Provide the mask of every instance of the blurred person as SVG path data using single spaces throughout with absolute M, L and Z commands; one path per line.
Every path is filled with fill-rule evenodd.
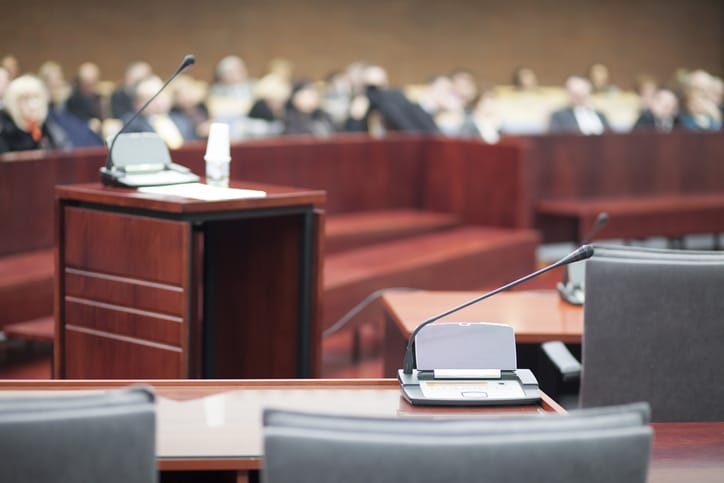
M 527 92 L 536 90 L 539 85 L 537 76 L 533 70 L 528 67 L 521 66 L 514 69 L 512 79 L 512 84 L 518 91 Z
M 374 136 L 384 135 L 387 131 L 421 132 L 438 132 L 439 130 L 434 120 L 419 104 L 411 102 L 400 89 L 389 86 L 387 73 L 381 66 L 369 65 L 365 71 L 364 80 L 368 105 L 364 121 L 368 133 Z M 355 108 L 354 101 L 350 109 L 351 114 Z
M 716 77 L 712 77 L 709 88 L 708 92 L 708 96 L 714 105 L 718 107 L 721 114 L 724 115 L 724 80 Z
M 429 114 L 433 117 L 445 111 L 456 107 L 460 101 L 454 94 L 452 81 L 449 76 L 443 74 L 433 75 L 428 82 L 418 101 L 419 105 Z
M 474 107 L 474 102 L 478 100 L 478 87 L 474 76 L 472 72 L 466 69 L 455 69 L 450 75 L 450 79 L 452 83 L 452 93 L 467 112 Z
M 641 110 L 644 111 L 650 109 L 655 96 L 659 90 L 658 83 L 654 77 L 644 74 L 637 76 L 635 83 L 636 83 L 636 92 L 639 97 Z
M 572 76 L 567 79 L 565 87 L 569 97 L 570 105 L 551 114 L 549 122 L 549 132 L 558 133 L 568 132 L 589 135 L 600 134 L 609 129 L 608 121 L 602 113 L 592 108 L 590 103 L 591 93 L 591 85 L 587 79 L 579 76 Z
M 141 61 L 131 62 L 126 68 L 123 85 L 118 87 L 112 92 L 110 100 L 110 116 L 116 119 L 120 119 L 129 113 L 133 113 L 133 95 L 136 84 L 143 79 L 150 77 L 152 74 L 152 68 L 148 63 Z
M 257 82 L 255 92 L 256 100 L 249 113 L 249 118 L 271 122 L 284 120 L 286 101 L 290 98 L 291 87 L 285 79 L 273 74 L 269 74 Z
M 633 130 L 648 129 L 654 129 L 660 132 L 669 132 L 674 128 L 680 126 L 681 122 L 679 116 L 678 99 L 672 91 L 667 89 L 659 89 L 653 96 L 648 109 L 643 110 L 633 127 Z
M 468 137 L 479 138 L 488 143 L 492 144 L 497 143 L 500 139 L 502 120 L 495 95 L 491 90 L 483 93 L 474 101 L 474 107 L 472 111 L 466 118 L 465 122 L 461 128 L 460 135 L 464 137 Z
M 11 80 L 10 74 L 6 68 L 0 65 L 0 109 L 4 108 L 3 107 L 3 99 L 8 86 Z
M 216 66 L 214 82 L 210 89 L 207 103 L 213 120 L 231 123 L 237 122 L 248 114 L 253 101 L 254 84 L 248 77 L 248 73 L 244 62 L 239 56 L 226 56 Z
M 613 93 L 618 92 L 619 89 L 611 82 L 610 76 L 610 72 L 607 66 L 601 63 L 593 63 L 588 70 L 588 79 L 592 87 L 592 91 L 595 93 Z
M 97 65 L 91 62 L 85 62 L 79 67 L 75 82 L 74 82 L 71 93 L 66 102 L 66 110 L 79 119 L 88 123 L 92 130 L 100 132 L 100 122 L 103 118 L 101 103 L 101 96 L 98 90 L 98 86 L 100 79 L 100 71 Z
M 204 139 L 208 137 L 210 124 L 209 117 L 209 113 L 204 101 L 206 95 L 205 90 L 201 83 L 188 76 L 183 75 L 174 80 L 172 94 L 172 107 L 170 113 L 171 118 L 184 118 L 193 128 L 195 134 L 195 138 Z M 188 139 L 193 139 L 188 133 Z
M 66 81 L 63 72 L 62 67 L 56 62 L 49 61 L 42 64 L 38 71 L 38 76 L 44 83 L 49 93 L 50 104 L 51 110 L 61 111 L 65 109 L 65 104 L 70 94 L 70 86 Z
M 293 64 L 289 60 L 282 58 L 274 58 L 269 61 L 267 69 L 267 75 L 273 75 L 287 83 L 290 87 L 292 83 L 293 68 Z
M 333 134 L 335 130 L 331 117 L 320 108 L 320 95 L 311 83 L 304 81 L 295 83 L 293 87 L 288 101 L 286 107 L 284 122 L 284 134 L 309 134 L 317 136 L 327 136 Z
M 691 92 L 686 96 L 685 103 L 686 110 L 681 116 L 681 125 L 686 129 L 696 131 L 716 131 L 722 129 L 721 113 L 716 105 L 705 94 L 698 92 Z
M 9 74 L 11 80 L 19 76 L 21 71 L 20 65 L 18 60 L 15 56 L 11 55 L 6 55 L 0 62 L 0 66 L 5 68 Z
M 163 91 L 150 103 L 143 113 L 134 120 L 128 127 L 126 132 L 154 132 L 160 136 L 172 150 L 182 146 L 184 140 L 192 140 L 197 138 L 193 125 L 187 118 L 170 112 L 171 106 L 171 101 L 167 92 Z M 153 75 L 137 83 L 134 95 L 134 112 L 139 110 L 147 102 L 161 89 L 163 82 L 159 77 Z M 134 113 L 128 113 L 121 119 L 124 124 L 131 119 Z
M 6 90 L 4 97 L 4 108 L 0 115 L 0 152 L 42 149 L 54 149 L 71 147 L 66 134 L 61 127 L 48 118 L 48 109 L 49 99 L 47 91 L 41 80 L 33 75 L 23 75 L 11 81 Z
M 341 129 L 349 116 L 350 106 L 352 98 L 352 85 L 347 71 L 336 71 L 327 75 L 325 79 L 324 90 L 322 96 L 322 108 L 330 115 L 337 126 Z
M 722 112 L 717 104 L 716 93 L 716 79 L 703 69 L 698 69 L 688 73 L 684 80 L 684 111 L 681 116 L 682 126 L 687 129 L 692 130 L 717 130 L 721 129 L 722 121 Z

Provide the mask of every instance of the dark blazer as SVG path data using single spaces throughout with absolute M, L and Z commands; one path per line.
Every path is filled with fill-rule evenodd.
M 667 127 L 666 124 L 657 119 L 650 109 L 644 109 L 641 113 L 634 125 L 632 130 L 654 129 L 658 131 L 667 132 L 673 128 L 681 127 L 681 119 L 677 114 L 673 119 L 671 125 Z
M 50 116 L 41 127 L 42 134 L 40 140 L 35 141 L 31 134 L 19 128 L 5 112 L 0 112 L 0 152 L 42 149 L 56 149 L 72 147 L 64 130 Z
M 581 133 L 581 130 L 579 126 L 572 107 L 566 107 L 552 113 L 549 123 L 549 131 L 555 133 Z M 605 131 L 610 130 L 610 126 L 605 116 L 600 111 L 594 111 L 601 121 Z

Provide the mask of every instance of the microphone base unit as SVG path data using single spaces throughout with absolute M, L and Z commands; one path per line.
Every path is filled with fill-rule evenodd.
M 161 170 L 149 172 L 127 172 L 124 170 L 116 168 L 109 169 L 105 167 L 100 168 L 100 177 L 103 185 L 117 187 L 136 188 L 152 186 L 161 186 L 200 182 L 200 177 L 181 165 L 171 163 Z
M 410 404 L 418 406 L 504 406 L 534 404 L 538 404 L 541 398 L 537 380 L 531 371 L 527 369 L 504 370 L 500 372 L 500 377 L 474 379 L 466 378 L 456 379 L 436 378 L 433 371 L 420 371 L 414 368 L 411 374 L 406 374 L 401 368 L 398 372 L 398 378 L 402 391 L 403 396 Z

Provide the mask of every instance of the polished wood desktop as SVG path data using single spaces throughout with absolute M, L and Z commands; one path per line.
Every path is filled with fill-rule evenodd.
M 439 323 L 452 322 L 490 322 L 510 325 L 514 328 L 516 343 L 539 343 L 552 340 L 558 340 L 568 343 L 580 343 L 583 329 L 583 311 L 581 306 L 575 306 L 561 300 L 556 291 L 514 291 L 501 293 L 439 320 Z M 468 301 L 482 294 L 482 292 L 456 292 L 407 291 L 403 292 L 389 292 L 382 297 L 385 315 L 384 362 L 384 376 L 393 377 L 401 366 L 406 343 L 414 329 L 423 321 L 437 314 Z
M 172 471 L 191 470 L 259 470 L 262 466 L 262 435 L 261 416 L 263 408 L 276 408 L 314 412 L 380 417 L 431 415 L 466 415 L 496 412 L 566 412 L 544 393 L 540 405 L 465 408 L 419 407 L 410 405 L 402 396 L 398 382 L 393 379 L 316 380 L 310 379 L 292 380 L 174 380 L 128 381 L 111 380 L 97 381 L 60 380 L 48 381 L 0 381 L 0 397 L 16 394 L 16 391 L 38 391 L 93 390 L 106 389 L 135 383 L 148 384 L 154 387 L 157 397 L 157 451 L 160 470 Z
M 437 408 L 413 407 L 402 398 L 397 381 L 393 379 L 319 380 L 298 379 L 294 380 L 162 380 L 136 381 L 105 380 L 93 381 L 61 380 L 0 380 L 0 397 L 8 397 L 19 393 L 45 395 L 52 391 L 84 391 L 108 389 L 138 383 L 152 385 L 157 395 L 157 445 L 158 465 L 163 474 L 162 481 L 197 481 L 202 473 L 204 481 L 254 481 L 263 465 L 261 411 L 266 407 L 325 413 L 382 417 L 405 417 L 425 415 L 465 417 L 470 415 L 500 411 L 541 411 L 566 412 L 543 393 L 540 406 L 465 408 Z M 653 423 L 654 441 L 649 477 L 651 483 L 682 481 L 720 482 L 724 471 L 724 422 L 709 423 Z
M 143 193 L 135 190 L 90 184 L 56 187 L 56 303 L 55 377 L 72 379 L 225 378 L 283 378 L 318 376 L 320 362 L 319 301 L 323 213 L 318 209 L 325 199 L 324 191 L 232 182 L 231 187 L 266 191 L 266 196 L 206 202 L 184 196 Z

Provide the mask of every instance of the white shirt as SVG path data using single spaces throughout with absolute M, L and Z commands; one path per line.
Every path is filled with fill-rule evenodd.
M 604 130 L 604 126 L 598 114 L 591 108 L 583 106 L 577 106 L 572 109 L 580 130 L 585 135 L 590 135 L 601 134 Z

